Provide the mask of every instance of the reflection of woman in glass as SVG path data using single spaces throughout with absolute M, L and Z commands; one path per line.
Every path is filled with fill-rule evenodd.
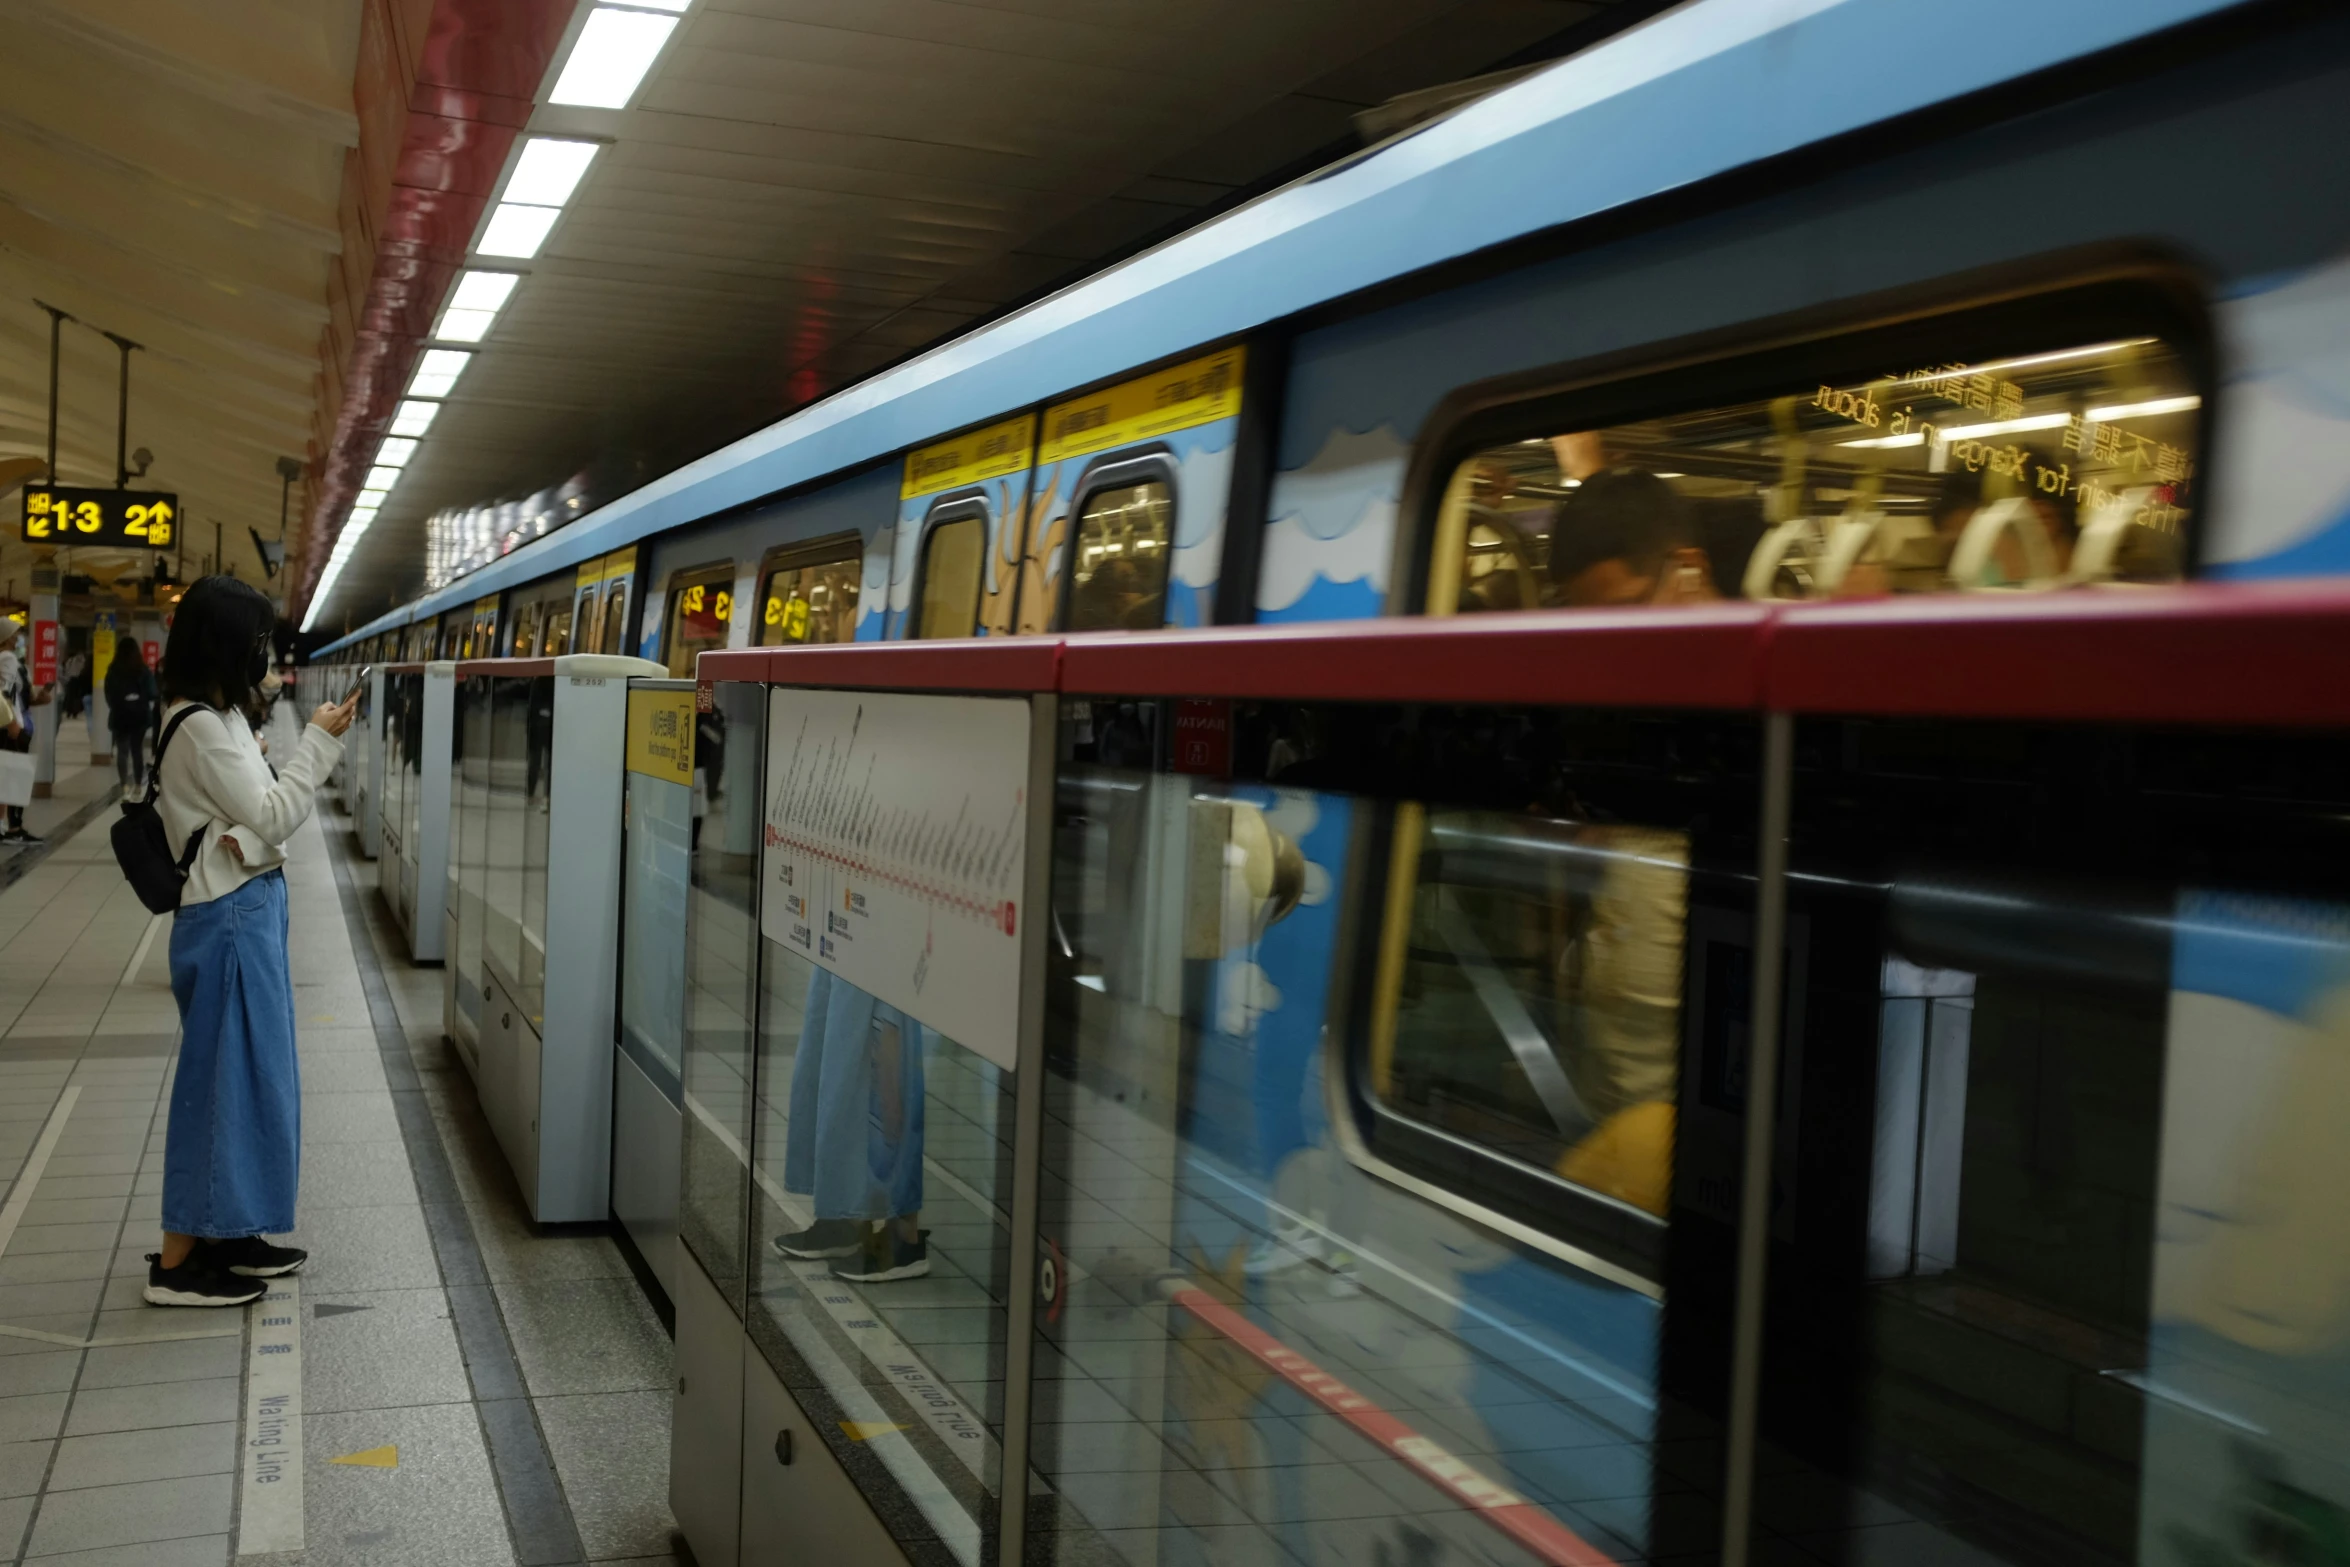
M 924 1081 L 921 1025 L 827 971 L 818 970 L 810 982 L 799 1046 L 793 1065 L 783 1178 L 786 1191 L 813 1198 L 814 1220 L 807 1228 L 775 1237 L 774 1247 L 786 1257 L 834 1259 L 833 1275 L 854 1282 L 885 1282 L 928 1274 L 927 1239 L 918 1222 L 923 1198 Z

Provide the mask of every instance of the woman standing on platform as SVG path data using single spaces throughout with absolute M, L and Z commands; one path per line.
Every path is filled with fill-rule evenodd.
M 156 682 L 146 663 L 141 644 L 134 636 L 118 639 L 113 659 L 104 679 L 108 726 L 114 746 L 118 778 L 126 800 L 144 785 L 146 741 L 155 724 Z
M 320 705 L 274 780 L 245 715 L 270 664 L 275 611 L 258 589 L 229 577 L 212 575 L 193 584 L 179 604 L 162 660 L 163 729 L 154 766 L 159 783 L 158 807 L 171 843 L 185 845 L 201 834 L 170 934 L 170 973 L 183 1031 L 167 1131 L 160 1253 L 150 1255 L 145 1300 L 156 1305 L 240 1305 L 261 1296 L 264 1279 L 298 1271 L 307 1253 L 263 1238 L 293 1229 L 300 1148 L 300 1103 L 283 846 L 312 811 L 314 789 L 336 763 L 356 702 Z

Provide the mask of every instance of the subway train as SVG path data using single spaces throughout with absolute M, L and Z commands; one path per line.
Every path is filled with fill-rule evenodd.
M 447 1025 L 539 1219 L 619 1221 L 674 1307 L 679 1352 L 670 1500 L 699 1562 L 1459 1563 L 2350 1564 L 2350 403 L 2350 14 L 2297 4 L 1696 0 L 819 403 L 485 564 L 325 648 L 304 683 L 366 699 L 338 784 L 416 961 L 443 964 Z

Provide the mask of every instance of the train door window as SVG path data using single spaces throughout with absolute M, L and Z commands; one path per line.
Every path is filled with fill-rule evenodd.
M 1164 623 L 1166 591 L 1172 553 L 1174 504 L 1173 467 L 1167 457 L 1155 455 L 1108 464 L 1086 475 L 1068 578 L 1066 628 L 1073 631 L 1108 629 L 1157 629 Z
M 531 657 L 536 651 L 544 606 L 536 601 L 518 606 L 509 631 L 510 640 L 507 652 L 510 657 Z
M 863 540 L 849 533 L 780 552 L 768 561 L 763 575 L 757 646 L 775 646 L 853 641 L 855 634 L 862 574 Z
M 988 520 L 985 502 L 974 497 L 942 501 L 931 511 L 922 547 L 916 594 L 918 613 L 915 634 L 918 638 L 967 637 L 975 633 L 987 545 Z
M 1806 926 L 1812 1005 L 1789 1020 L 1781 1099 L 1791 1105 L 1793 1153 L 1776 1188 L 1760 1431 L 1776 1467 L 1759 1485 L 1753 1560 L 1963 1562 L 1986 1567 L 2330 1561 L 2350 1538 L 2350 1283 L 2342 1192 L 2350 1177 L 2350 885 L 2341 824 L 2350 819 L 2350 762 L 2342 735 L 1822 718 L 1797 724 L 1787 910 Z
M 1431 615 L 1557 606 L 1656 605 L 1731 599 L 1810 599 L 2174 581 L 2183 575 L 2200 496 L 2201 378 L 2181 342 L 2129 331 L 2109 301 L 2073 320 L 2063 307 L 1958 317 L 1480 411 L 1453 427 L 1434 513 L 1423 604 Z
M 601 623 L 597 636 L 597 652 L 609 654 L 626 653 L 627 612 L 629 604 L 629 581 L 626 577 L 614 579 L 606 584 L 601 610 Z
M 550 604 L 542 624 L 541 638 L 537 651 L 541 656 L 554 656 L 568 653 L 570 649 L 570 636 L 573 614 L 572 604 L 567 600 Z
M 733 610 L 734 569 L 731 563 L 722 563 L 677 575 L 672 582 L 667 623 L 663 637 L 663 656 L 673 679 L 692 676 L 697 655 L 703 651 L 726 647 Z

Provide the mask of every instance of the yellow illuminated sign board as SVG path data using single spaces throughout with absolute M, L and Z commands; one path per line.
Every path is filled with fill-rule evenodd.
M 1122 446 L 1234 415 L 1240 409 L 1245 350 L 1237 346 L 1051 406 L 1046 413 L 1040 462 L 1045 463 Z
M 176 494 L 41 485 L 25 487 L 22 535 L 26 543 L 83 546 L 96 545 L 161 549 L 174 547 L 179 508 Z
M 1035 416 L 1026 413 L 913 451 L 906 457 L 900 499 L 910 499 L 1020 472 L 1030 466 L 1035 446 Z
M 590 587 L 607 580 L 627 577 L 632 573 L 636 562 L 636 548 L 632 547 L 589 561 L 578 568 L 574 590 Z
M 695 692 L 641 690 L 628 693 L 625 769 L 629 771 L 689 787 L 692 783 L 695 710 Z

